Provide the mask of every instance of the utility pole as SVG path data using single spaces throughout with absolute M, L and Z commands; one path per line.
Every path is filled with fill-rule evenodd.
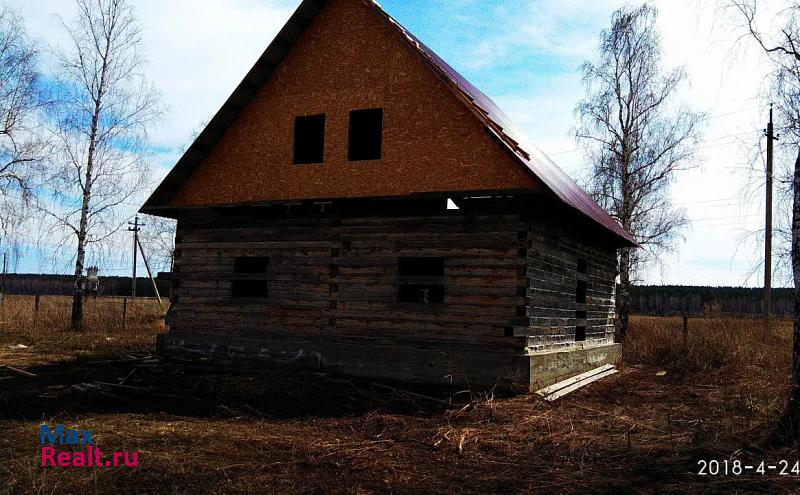
M 770 104 L 769 121 L 765 133 L 767 138 L 766 165 L 766 192 L 765 233 L 764 278 L 764 292 L 763 307 L 765 322 L 765 328 L 769 329 L 770 324 L 771 312 L 772 250 L 773 211 L 773 146 L 776 139 L 774 133 L 772 104 Z
M 127 229 L 134 233 L 133 246 L 133 259 L 132 278 L 132 282 L 131 297 L 134 298 L 136 297 L 136 281 L 137 259 L 137 251 L 139 242 L 138 239 L 138 234 L 141 228 L 145 224 L 140 224 L 137 216 L 136 215 L 134 222 L 128 222 L 128 224 L 132 226 Z

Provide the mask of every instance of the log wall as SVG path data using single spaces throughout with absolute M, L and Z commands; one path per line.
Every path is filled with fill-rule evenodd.
M 577 259 L 588 259 L 587 333 L 590 341 L 605 342 L 611 334 L 609 311 L 613 312 L 614 251 L 585 248 L 557 232 L 549 232 L 523 214 L 450 214 L 422 217 L 296 218 L 231 217 L 206 225 L 179 220 L 172 304 L 168 317 L 169 333 L 161 339 L 162 351 L 200 355 L 220 361 L 251 360 L 270 365 L 299 365 L 349 374 L 425 382 L 451 380 L 484 386 L 503 385 L 526 387 L 530 381 L 530 362 L 525 352 L 575 344 L 575 292 Z M 398 301 L 398 286 L 405 282 L 429 283 L 431 277 L 406 277 L 399 272 L 400 257 L 439 257 L 444 259 L 444 302 L 429 304 Z M 267 279 L 268 297 L 261 299 L 231 297 L 234 280 Z M 236 257 L 261 257 L 270 259 L 265 274 L 234 274 Z
M 588 241 L 576 242 L 577 235 L 560 229 L 548 228 L 541 224 L 531 224 L 527 257 L 528 291 L 528 326 L 517 328 L 515 334 L 527 337 L 528 351 L 532 353 L 574 349 L 588 346 L 612 344 L 614 340 L 615 284 L 617 269 L 616 250 L 612 248 Z M 578 295 L 580 282 L 585 284 L 585 302 L 581 302 Z M 585 338 L 579 337 L 578 327 L 585 327 Z

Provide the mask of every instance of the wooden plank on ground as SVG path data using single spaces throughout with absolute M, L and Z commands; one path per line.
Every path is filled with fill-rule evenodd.
M 612 364 L 608 364 L 603 366 L 575 376 L 552 385 L 544 388 L 536 392 L 540 396 L 544 397 L 593 376 L 597 374 L 602 373 L 614 368 Z
M 38 375 L 27 371 L 23 370 L 7 365 L 0 365 L 0 370 L 5 370 L 12 373 L 30 378 L 38 378 Z
M 544 397 L 544 400 L 549 401 L 554 401 L 591 383 L 599 380 L 605 377 L 618 373 L 618 370 L 614 369 L 610 369 L 610 370 L 597 374 L 583 380 Z

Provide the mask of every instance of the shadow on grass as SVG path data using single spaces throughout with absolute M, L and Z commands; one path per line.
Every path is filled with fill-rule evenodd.
M 795 390 L 792 396 L 787 400 L 782 413 L 776 422 L 765 444 L 769 447 L 792 447 L 800 445 L 800 391 Z
M 416 387 L 388 382 L 376 384 L 371 381 L 291 370 L 257 370 L 233 373 L 209 369 L 197 370 L 176 366 L 134 366 L 95 364 L 108 356 L 89 356 L 26 369 L 38 377 L 32 378 L 10 372 L 0 373 L 0 419 L 36 419 L 65 414 L 137 413 L 141 414 L 161 412 L 190 417 L 233 417 L 244 416 L 281 419 L 312 417 L 331 418 L 359 416 L 377 410 L 397 414 L 430 416 L 447 408 L 445 402 L 459 390 L 445 387 Z M 469 400 L 469 394 L 461 394 L 460 398 Z

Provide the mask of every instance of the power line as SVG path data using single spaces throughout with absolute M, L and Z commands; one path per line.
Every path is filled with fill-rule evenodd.
M 692 204 L 703 204 L 708 203 L 727 202 L 731 202 L 737 200 L 736 195 L 731 197 L 705 200 L 691 201 L 673 203 L 677 206 Z
M 725 227 L 738 227 L 743 228 L 745 227 L 741 222 L 735 222 L 737 223 L 732 223 L 710 224 L 706 224 L 702 225 L 703 230 L 704 229 L 716 228 Z
M 760 107 L 756 105 L 738 110 L 724 113 L 720 114 L 715 114 L 707 116 L 699 120 L 704 121 L 712 120 L 718 118 L 737 114 L 751 111 Z
M 758 133 L 758 129 L 750 131 L 746 131 L 736 134 L 728 134 L 698 141 L 697 144 L 700 145 L 726 139 L 734 139 L 731 142 L 721 143 L 705 146 L 697 146 L 693 148 L 690 148 L 690 151 L 696 151 L 713 147 L 736 144 L 741 141 L 735 138 Z M 577 147 L 572 149 L 546 154 L 551 157 L 556 156 L 573 153 L 581 151 L 581 148 Z
M 718 220 L 737 219 L 741 219 L 751 217 L 762 216 L 758 213 L 756 214 L 734 215 L 732 216 L 712 217 L 692 219 L 690 220 L 694 222 L 701 221 Z

